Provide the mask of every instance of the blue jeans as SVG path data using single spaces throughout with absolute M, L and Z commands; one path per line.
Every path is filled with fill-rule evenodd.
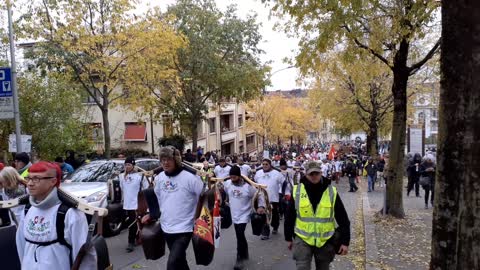
M 367 175 L 369 176 L 367 176 L 368 182 L 368 191 L 372 191 L 374 186 L 374 180 L 375 180 L 374 176 Z

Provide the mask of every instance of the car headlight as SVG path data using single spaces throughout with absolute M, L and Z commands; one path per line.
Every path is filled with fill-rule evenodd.
M 100 201 L 104 199 L 107 195 L 107 192 L 101 191 L 95 193 L 91 195 L 90 195 L 84 199 L 88 202 L 88 203 Z

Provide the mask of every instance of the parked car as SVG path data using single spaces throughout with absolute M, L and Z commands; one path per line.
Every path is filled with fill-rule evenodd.
M 111 236 L 119 234 L 123 228 L 126 217 L 123 208 L 119 179 L 118 175 L 124 171 L 124 160 L 118 159 L 111 160 L 97 160 L 81 166 L 70 175 L 65 178 L 61 188 L 71 193 L 80 199 L 84 200 L 89 204 L 93 206 L 107 208 L 108 214 L 103 221 L 103 234 L 106 236 Z M 160 166 L 159 160 L 155 159 L 137 159 L 136 166 L 148 171 L 156 168 Z

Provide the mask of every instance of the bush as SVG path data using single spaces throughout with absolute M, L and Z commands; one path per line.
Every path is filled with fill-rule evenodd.
M 184 136 L 180 135 L 173 135 L 171 136 L 163 137 L 158 140 L 158 144 L 160 147 L 169 146 L 173 146 L 177 149 L 182 153 L 183 153 L 185 147 L 186 139 Z

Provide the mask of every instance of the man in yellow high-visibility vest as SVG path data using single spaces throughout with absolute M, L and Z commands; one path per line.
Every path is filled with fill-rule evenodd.
M 18 173 L 24 178 L 28 176 L 29 175 L 29 171 L 28 170 L 32 164 L 30 161 L 30 158 L 28 154 L 24 152 L 20 152 L 22 153 L 17 153 L 15 156 L 15 169 L 16 167 Z
M 321 165 L 315 161 L 311 161 L 304 165 L 306 172 L 305 176 L 301 178 L 299 184 L 294 186 L 292 194 L 293 202 L 290 203 L 285 216 L 285 239 L 288 243 L 288 248 L 293 250 L 293 257 L 296 262 L 297 270 L 311 270 L 312 257 L 315 257 L 316 270 L 328 270 L 331 262 L 333 261 L 335 254 L 347 255 L 350 238 L 350 223 L 348 215 L 335 187 L 330 185 L 330 181 L 326 181 L 322 176 Z M 335 220 L 338 225 L 338 229 L 335 228 Z

